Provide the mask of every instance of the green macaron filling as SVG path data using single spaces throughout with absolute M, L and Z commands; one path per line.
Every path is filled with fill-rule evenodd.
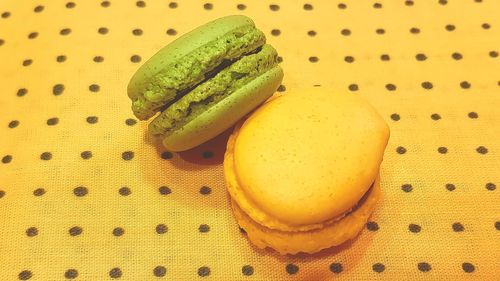
M 174 130 L 181 127 L 195 118 L 211 106 L 217 103 L 257 77 L 277 65 L 277 52 L 271 45 L 265 45 L 257 52 L 246 55 L 218 72 L 215 76 L 205 81 L 176 101 L 168 106 L 164 111 L 149 124 L 149 130 L 151 134 L 167 136 Z
M 253 26 L 247 26 L 233 30 L 186 55 L 171 65 L 160 71 L 148 80 L 145 84 L 143 94 L 133 99 L 132 109 L 137 117 L 142 120 L 148 119 L 156 114 L 162 107 L 178 98 L 200 83 L 206 80 L 208 75 L 223 62 L 235 60 L 243 55 L 253 51 L 265 43 L 265 35 Z

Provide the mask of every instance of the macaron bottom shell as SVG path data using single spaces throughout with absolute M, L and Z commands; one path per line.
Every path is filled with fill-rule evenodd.
M 231 200 L 231 206 L 235 217 L 239 226 L 245 230 L 250 241 L 257 247 L 261 249 L 268 247 L 273 249 L 282 255 L 289 254 L 296 254 L 301 252 L 311 254 L 331 247 L 336 246 L 356 237 L 364 227 L 369 218 L 376 206 L 377 202 L 381 196 L 381 191 L 379 179 L 378 177 L 372 186 L 354 209 L 341 219 L 327 225 L 322 228 L 308 231 L 283 231 L 270 229 L 257 223 L 248 216 L 238 205 L 234 200 Z
M 278 64 L 260 75 L 208 109 L 189 122 L 175 130 L 167 137 L 163 138 L 163 144 L 169 151 L 183 151 L 199 145 L 218 135 L 233 125 L 242 118 L 273 95 L 283 79 L 283 69 Z

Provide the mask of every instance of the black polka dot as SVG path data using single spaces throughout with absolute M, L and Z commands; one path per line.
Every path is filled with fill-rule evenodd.
M 340 3 L 336 6 L 340 9 L 346 9 L 347 7 L 348 6 L 344 3 Z
M 334 273 L 338 274 L 342 272 L 343 268 L 342 264 L 340 263 L 331 263 L 329 267 L 330 271 L 333 273 Z
M 11 13 L 7 11 L 8 12 L 3 12 L 1 15 L 2 18 L 6 18 L 10 17 Z
M 354 60 L 354 57 L 350 56 L 345 56 L 344 59 L 345 62 L 350 63 L 354 62 L 355 58 Z
M 315 63 L 319 61 L 319 58 L 315 56 L 311 56 L 310 58 L 309 56 L 309 61 L 313 63 Z
M 11 128 L 16 128 L 19 124 L 20 122 L 17 120 L 13 120 L 9 122 L 8 127 Z
M 23 61 L 22 64 L 24 66 L 30 66 L 33 62 L 33 60 L 31 59 L 27 59 Z
M 419 271 L 423 272 L 427 272 L 431 270 L 431 265 L 429 263 L 425 262 L 419 262 L 417 266 Z
M 55 86 L 54 84 L 52 91 L 53 95 L 57 96 L 62 94 L 64 92 L 65 88 L 66 87 L 62 84 L 56 84 Z
M 481 154 L 486 154 L 488 153 L 488 149 L 487 148 L 483 146 L 480 146 L 476 148 L 476 151 Z
M 140 62 L 141 61 L 141 57 L 138 55 L 132 55 L 130 59 L 131 62 L 136 63 Z
M 381 28 L 377 28 L 379 29 L 376 29 L 376 34 L 383 35 L 381 34 L 385 34 L 385 30 Z
M 454 191 L 456 188 L 457 187 L 453 184 L 449 183 L 445 185 L 446 189 L 449 191 Z
M 429 90 L 433 88 L 433 84 L 431 82 L 427 81 L 423 82 L 422 81 L 421 85 L 423 88 Z
M 348 29 L 342 29 L 341 32 L 342 35 L 347 36 L 351 35 L 351 31 Z
M 352 91 L 358 91 L 359 89 L 358 85 L 356 84 L 350 84 L 348 87 L 349 90 Z
M 457 222 L 456 222 L 452 224 L 452 228 L 454 232 L 462 232 L 464 231 L 464 227 L 461 223 Z
M 72 236 L 77 236 L 82 234 L 83 230 L 82 228 L 78 226 L 73 226 L 75 227 L 71 227 L 68 232 Z
M 206 224 L 201 224 L 198 229 L 200 231 L 198 232 L 205 233 L 206 233 L 210 231 L 210 226 Z
M 98 30 L 98 33 L 103 35 L 108 33 L 109 32 L 108 28 L 104 27 L 100 27 Z
M 401 146 L 399 146 L 398 148 L 397 146 L 396 152 L 399 154 L 405 154 L 407 151 L 407 149 Z
M 0 191 L 0 198 L 3 198 L 5 195 L 5 191 L 1 190 Z
M 92 156 L 92 152 L 90 151 L 85 151 L 81 152 L 81 158 L 84 159 L 90 159 Z
M 101 6 L 104 7 L 109 7 L 110 6 L 110 2 L 108 1 L 103 1 L 102 3 L 101 1 Z
M 169 4 L 169 8 L 174 9 L 178 7 L 178 3 L 176 2 L 170 2 Z
M 93 59 L 94 62 L 99 63 L 104 61 L 104 58 L 101 56 L 95 56 Z
M 439 114 L 435 113 L 431 115 L 431 119 L 436 121 L 441 119 L 441 116 Z
M 33 191 L 33 195 L 39 197 L 39 196 L 43 196 L 46 192 L 47 191 L 43 188 L 38 188 Z
M 452 54 L 452 58 L 455 60 L 461 60 L 463 58 L 462 54 L 456 52 Z
M 407 193 L 411 192 L 413 190 L 413 186 L 410 184 L 403 184 L 401 187 L 402 191 L 406 192 Z
M 213 4 L 211 3 L 205 3 L 203 6 L 205 10 L 212 10 L 213 8 Z
M 47 125 L 49 126 L 53 126 L 58 124 L 59 120 L 59 118 L 55 117 L 51 118 L 49 118 L 46 122 Z
M 212 158 L 214 155 L 215 154 L 211 151 L 206 151 L 202 153 L 202 157 L 206 159 Z
M 395 91 L 397 89 L 396 85 L 389 83 L 390 84 L 386 84 L 385 87 L 388 91 Z
M 99 92 L 100 90 L 100 86 L 96 84 L 92 84 L 90 85 L 89 85 L 88 89 L 90 90 L 88 91 L 95 92 Z
M 415 27 L 413 27 L 410 29 L 410 33 L 415 34 L 419 34 L 420 33 L 420 29 Z
M 74 188 L 73 192 L 75 196 L 80 197 L 82 197 L 88 194 L 88 188 L 83 186 L 79 186 L 75 188 Z
M 124 229 L 120 227 L 115 227 L 117 228 L 114 228 L 112 232 L 114 236 L 118 237 L 123 235 L 124 233 Z
M 438 4 L 445 5 L 447 4 L 447 0 L 439 0 L 438 2 L 440 3 Z
M 253 266 L 249 265 L 244 265 L 242 268 L 242 274 L 246 276 L 250 276 L 253 275 L 254 271 L 254 270 Z
M 237 7 L 238 10 L 245 10 L 246 9 L 246 5 L 244 4 L 238 4 Z
M 415 233 L 419 233 L 421 230 L 421 226 L 416 224 L 409 224 L 408 228 L 410 232 Z
M 460 84 L 460 87 L 463 89 L 468 89 L 472 86 L 471 85 L 470 83 L 466 81 L 462 81 Z
M 471 273 L 475 271 L 475 266 L 473 264 L 466 262 L 462 264 L 462 268 L 464 272 L 469 273 Z
M 38 37 L 38 32 L 32 32 L 28 34 L 28 38 L 30 39 L 34 39 Z
M 377 2 L 373 4 L 373 8 L 379 9 L 382 8 L 382 4 Z
M 277 90 L 278 92 L 282 92 L 286 91 L 286 86 L 282 85 L 280 85 Z
M 66 8 L 70 9 L 75 7 L 77 5 L 73 2 L 67 2 L 66 4 Z
M 119 194 L 123 196 L 127 196 L 131 194 L 131 191 L 129 187 L 121 187 L 119 190 Z
M 168 232 L 168 227 L 164 224 L 158 224 L 155 229 L 157 234 L 164 234 Z
M 78 277 L 78 271 L 75 269 L 70 269 L 66 270 L 66 271 L 64 275 L 66 279 L 74 279 Z
M 153 270 L 153 275 L 157 277 L 164 277 L 166 275 L 167 271 L 166 267 L 162 266 L 156 266 Z
M 428 57 L 424 54 L 420 53 L 416 55 L 416 59 L 419 61 L 425 61 L 427 58 Z
M 386 54 L 382 54 L 380 57 L 381 60 L 384 61 L 389 61 L 390 60 L 390 56 Z
M 44 10 L 44 6 L 40 5 L 39 5 L 34 8 L 34 12 L 38 13 L 43 11 Z
M 122 275 L 122 270 L 119 268 L 114 268 L 109 271 L 109 276 L 114 279 L 120 278 Z
M 296 265 L 291 263 L 289 264 L 287 264 L 285 268 L 287 273 L 291 275 L 293 275 L 297 273 L 298 273 L 299 269 L 300 268 Z
M 129 118 L 125 120 L 126 125 L 131 126 L 135 125 L 137 122 L 137 120 L 130 118 Z
M 283 62 L 283 57 L 279 56 L 277 56 L 276 61 L 279 63 Z
M 415 3 L 411 0 L 406 0 L 405 3 L 406 6 L 413 6 L 414 4 Z
M 132 32 L 133 35 L 138 36 L 142 35 L 143 33 L 142 29 L 136 28 L 137 29 L 133 29 Z
M 94 124 L 98 122 L 98 117 L 96 116 L 90 116 L 86 118 L 86 121 L 90 124 Z
M 146 3 L 143 1 L 137 1 L 136 4 L 137 7 L 142 8 L 146 6 Z
M 271 32 L 272 35 L 275 36 L 279 36 L 281 33 L 282 32 L 278 29 L 272 29 Z
M 491 51 L 490 50 L 489 55 L 491 58 L 494 58 L 498 57 L 499 53 L 496 51 Z
M 484 29 L 490 29 L 491 27 L 491 25 L 487 23 L 484 23 L 480 26 Z
M 40 155 L 40 159 L 43 160 L 51 160 L 52 158 L 52 153 L 48 152 L 44 152 Z
M 174 29 L 171 28 L 167 30 L 166 33 L 168 35 L 173 36 L 177 34 L 177 31 Z
M 498 222 L 495 222 L 495 226 L 496 230 L 499 230 L 500 232 L 500 221 L 496 221 Z
M 24 88 L 20 88 L 20 90 L 19 88 L 16 94 L 18 97 L 21 97 L 27 94 L 28 90 Z
M 202 186 L 199 191 L 199 193 L 203 195 L 207 195 L 211 194 L 212 191 L 210 187 L 206 186 Z
M 482 3 L 482 0 L 473 0 L 477 3 Z
M 13 157 L 10 155 L 5 155 L 4 157 L 3 155 L 2 162 L 3 164 L 7 164 L 11 162 Z
M 162 195 L 167 195 L 171 193 L 172 192 L 170 188 L 166 186 L 161 186 L 159 189 L 159 193 Z
M 440 147 L 437 149 L 440 154 L 446 154 L 448 151 L 449 150 L 445 147 Z
M 71 33 L 71 29 L 69 28 L 65 28 L 60 30 L 60 35 L 67 35 Z
M 274 11 L 278 11 L 280 8 L 280 6 L 275 4 L 270 4 L 272 5 L 269 5 L 270 10 Z
M 38 235 L 38 229 L 35 227 L 29 227 L 26 231 L 26 235 L 29 237 L 33 237 Z
M 372 265 L 372 270 L 375 272 L 380 273 L 384 271 L 385 269 L 385 265 L 381 263 L 376 263 Z
M 60 55 L 56 57 L 56 61 L 60 63 L 64 62 L 65 60 L 66 62 L 66 56 L 64 55 Z
M 309 36 L 313 37 L 317 35 L 317 32 L 313 30 L 309 30 L 307 33 Z
M 21 280 L 27 280 L 31 279 L 31 278 L 33 275 L 31 271 L 27 270 L 25 270 L 21 271 L 18 275 L 18 279 Z
M 201 277 L 205 277 L 210 275 L 210 268 L 206 266 L 205 266 L 198 268 L 198 275 Z
M 400 115 L 396 113 L 392 113 L 394 114 L 391 114 L 390 118 L 394 121 L 399 121 L 400 119 Z
M 307 3 L 303 5 L 303 9 L 308 11 L 313 10 L 313 6 L 310 4 Z
M 445 26 L 445 29 L 448 31 L 453 31 L 457 28 L 453 25 L 451 24 L 449 24 Z
M 486 189 L 490 191 L 494 191 L 496 189 L 496 185 L 495 184 L 490 182 L 491 183 L 488 183 L 485 185 Z
M 168 151 L 164 151 L 166 152 L 162 152 L 161 157 L 162 159 L 167 160 L 172 159 L 173 157 L 173 153 Z
M 5 42 L 5 40 L 1 39 L 0 40 L 0 46 L 2 46 Z
M 134 152 L 132 151 L 126 151 L 122 153 L 122 159 L 125 160 L 132 160 L 134 157 Z
M 376 222 L 372 221 L 370 221 L 366 223 L 366 228 L 371 231 L 375 231 L 379 230 L 379 226 Z

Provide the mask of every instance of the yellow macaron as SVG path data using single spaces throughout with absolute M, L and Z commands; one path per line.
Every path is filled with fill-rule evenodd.
M 312 253 L 341 243 L 355 236 L 362 228 L 374 208 L 380 194 L 378 175 L 384 152 L 389 136 L 389 128 L 383 119 L 371 105 L 359 96 L 343 93 L 335 93 L 317 88 L 292 91 L 265 104 L 244 121 L 237 125 L 229 140 L 224 162 L 224 172 L 236 219 L 247 232 L 250 240 L 260 248 L 271 247 L 283 254 L 303 252 Z

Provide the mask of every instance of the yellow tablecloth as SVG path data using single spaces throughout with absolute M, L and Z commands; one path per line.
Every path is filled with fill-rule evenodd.
M 500 1 L 489 0 L 299 1 L 82 1 L 1 1 L 0 4 L 0 263 L 0 280 L 106 280 L 116 278 L 125 280 L 372 280 L 498 280 L 500 272 L 500 59 Z M 147 123 L 134 120 L 126 93 L 127 82 L 139 65 L 163 46 L 180 35 L 205 22 L 228 14 L 244 14 L 253 18 L 282 56 L 285 75 L 281 91 L 307 86 L 318 86 L 367 97 L 391 126 L 391 137 L 381 170 L 383 198 L 367 227 L 354 242 L 311 256 L 283 256 L 253 248 L 235 223 L 229 208 L 221 164 L 227 134 L 189 152 L 169 153 L 146 135 Z

